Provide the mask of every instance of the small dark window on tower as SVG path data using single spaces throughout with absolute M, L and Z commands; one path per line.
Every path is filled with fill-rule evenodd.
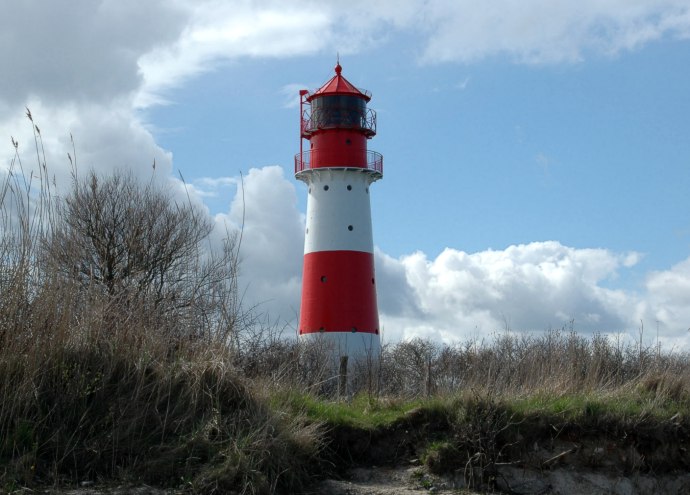
M 368 195 L 369 190 L 368 186 L 365 190 Z
M 352 333 L 356 333 L 357 332 L 357 328 L 356 327 L 352 327 Z
M 324 185 L 323 189 L 325 190 L 323 191 L 327 191 L 329 190 L 329 186 L 328 185 Z
M 353 231 L 353 226 L 351 225 L 349 225 L 348 228 L 349 231 Z
M 375 284 L 375 280 L 373 277 L 371 280 L 372 284 Z
M 310 233 L 309 232 L 309 228 L 306 228 L 306 234 Z
M 323 333 L 325 330 L 325 328 L 324 327 L 320 327 L 319 330 L 319 332 Z
M 324 275 L 323 277 L 322 275 L 320 279 L 322 283 L 325 283 L 327 281 L 327 277 Z
M 350 139 L 346 139 L 346 141 L 345 141 L 347 145 L 351 145 L 351 141 Z
M 347 190 L 350 191 L 352 190 L 352 186 L 351 185 L 347 185 Z
M 308 192 L 310 195 L 312 191 L 311 186 L 308 190 Z
M 379 330 L 377 329 L 375 329 L 375 334 L 378 335 L 379 334 Z

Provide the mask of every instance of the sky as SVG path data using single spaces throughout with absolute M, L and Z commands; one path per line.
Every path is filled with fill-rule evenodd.
M 331 77 L 338 56 L 346 79 L 374 94 L 369 106 L 378 113 L 377 133 L 368 146 L 384 155 L 384 176 L 371 190 L 379 310 L 385 342 L 421 337 L 447 343 L 489 338 L 497 332 L 537 332 L 571 326 L 584 335 L 594 332 L 638 338 L 642 327 L 646 344 L 690 352 L 690 0 L 381 0 L 377 1 L 257 0 L 0 0 L 0 174 L 5 173 L 14 153 L 10 137 L 18 140 L 25 167 L 32 164 L 32 129 L 24 114 L 29 107 L 42 132 L 50 169 L 59 188 L 69 188 L 69 154 L 76 154 L 79 172 L 129 168 L 143 181 L 153 177 L 183 201 L 189 194 L 215 221 L 214 239 L 243 224 L 241 279 L 245 303 L 293 333 L 299 312 L 307 187 L 294 179 L 294 156 L 299 150 L 299 89 L 316 89 Z

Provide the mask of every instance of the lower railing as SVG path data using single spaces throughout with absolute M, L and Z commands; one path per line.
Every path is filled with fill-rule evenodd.
M 312 164 L 317 164 L 316 168 L 364 168 L 377 173 L 382 176 L 383 174 L 383 156 L 378 152 L 366 150 L 366 167 L 357 166 L 341 162 L 343 160 L 335 160 L 329 158 L 331 154 L 320 154 L 318 150 L 307 150 L 295 155 L 295 174 L 312 169 Z

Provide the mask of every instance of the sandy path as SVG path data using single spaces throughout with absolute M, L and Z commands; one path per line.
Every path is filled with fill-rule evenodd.
M 418 468 L 413 467 L 405 469 L 397 468 L 355 469 L 350 472 L 349 481 L 326 480 L 320 484 L 318 494 L 341 495 L 419 495 L 423 493 L 440 494 L 461 493 L 465 495 L 471 495 L 472 492 L 458 490 L 448 486 L 448 483 L 428 476 L 418 474 Z
M 314 495 L 407 495 L 434 494 L 457 494 L 470 495 L 474 492 L 451 489 L 448 484 L 425 475 L 416 474 L 417 468 L 380 468 L 370 469 L 358 468 L 349 472 L 348 480 L 326 480 L 318 484 L 310 494 Z M 173 495 L 180 492 L 173 490 L 163 490 L 145 486 L 110 486 L 106 487 L 96 486 L 89 486 L 76 489 L 50 489 L 27 492 L 60 495 Z

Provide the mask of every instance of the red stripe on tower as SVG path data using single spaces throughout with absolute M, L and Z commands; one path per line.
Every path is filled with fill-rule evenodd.
M 333 346 L 335 354 L 356 357 L 380 352 L 379 327 L 374 266 L 369 186 L 382 177 L 382 155 L 367 149 L 367 140 L 376 134 L 376 114 L 366 106 L 372 95 L 357 88 L 344 78 L 339 63 L 335 68 L 335 76 L 313 93 L 304 90 L 300 92 L 300 153 L 295 156 L 295 177 L 308 185 L 308 194 L 302 293 L 299 327 L 299 333 L 302 339 L 322 339 Z M 309 142 L 309 150 L 302 150 L 302 138 Z

